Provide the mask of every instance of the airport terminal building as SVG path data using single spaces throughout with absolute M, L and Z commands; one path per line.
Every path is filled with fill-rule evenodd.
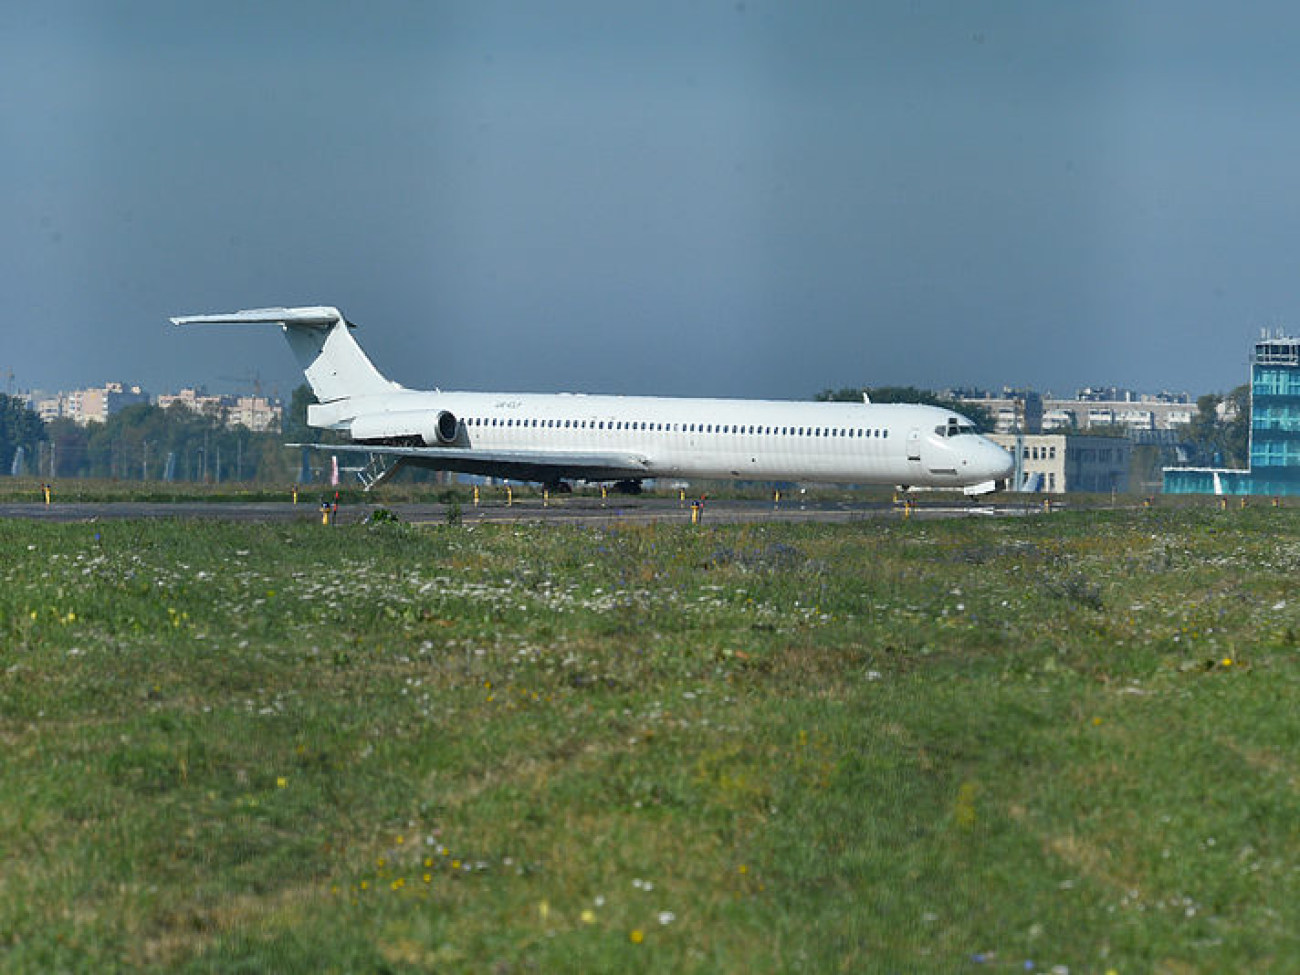
M 989 438 L 1013 454 L 1020 453 L 1018 466 L 1022 490 L 1051 494 L 1071 492 L 1127 492 L 1129 488 L 1130 464 L 1133 442 L 1125 437 L 1118 437 L 1054 433 L 1025 434 L 1021 435 L 994 433 Z
M 1300 496 L 1300 337 L 1276 336 L 1257 341 L 1251 359 L 1251 402 L 1249 460 L 1249 469 L 1187 468 L 1165 468 L 1163 472 L 1163 491 L 1172 494 L 1259 495 Z

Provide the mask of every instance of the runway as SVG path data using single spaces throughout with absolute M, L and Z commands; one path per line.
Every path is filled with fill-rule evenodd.
M 767 522 L 802 522 L 841 523 L 872 519 L 933 518 L 1005 516 L 1041 511 L 1040 507 L 1017 503 L 968 502 L 951 500 L 915 502 L 909 511 L 902 505 L 886 501 L 832 502 L 709 501 L 697 510 L 688 502 L 662 498 L 620 498 L 603 502 L 597 498 L 562 496 L 546 502 L 532 498 L 508 505 L 498 501 L 475 506 L 468 503 L 458 506 L 439 503 L 346 504 L 330 517 L 336 527 L 365 522 L 380 508 L 390 511 L 400 522 L 418 525 L 494 523 L 600 524 L 609 522 L 683 524 L 725 524 Z M 0 518 L 67 523 L 138 519 L 213 520 L 253 523 L 323 522 L 321 509 L 315 503 L 215 501 L 144 502 L 55 502 L 49 505 L 37 502 L 0 503 Z

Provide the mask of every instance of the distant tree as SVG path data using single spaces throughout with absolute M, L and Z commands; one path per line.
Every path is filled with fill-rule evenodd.
M 305 384 L 301 384 L 293 390 L 288 408 L 284 415 L 282 429 L 285 441 L 291 443 L 306 443 L 315 442 L 320 439 L 319 431 L 307 426 L 308 407 L 318 402 L 310 387 Z
M 1248 461 L 1250 414 L 1250 386 L 1246 384 L 1235 388 L 1227 394 L 1211 393 L 1205 394 L 1197 398 L 1197 412 L 1188 427 L 1187 440 L 1194 450 L 1197 463 L 1202 465 L 1244 468 Z
M 50 469 L 41 471 L 40 475 L 52 478 L 86 476 L 88 434 L 86 429 L 78 425 L 70 418 L 62 417 L 47 423 L 47 436 L 50 446 Z
M 23 448 L 29 458 L 34 457 L 37 444 L 46 438 L 45 425 L 40 416 L 28 407 L 21 399 L 0 393 L 0 474 L 7 474 L 11 471 L 15 454 L 19 447 Z
M 981 431 L 993 430 L 995 423 L 992 414 L 984 407 L 976 404 L 960 401 L 929 391 L 910 387 L 846 387 L 838 389 L 825 389 L 815 395 L 814 400 L 821 402 L 862 402 L 864 393 L 869 396 L 872 403 L 917 403 L 942 407 L 964 415 Z

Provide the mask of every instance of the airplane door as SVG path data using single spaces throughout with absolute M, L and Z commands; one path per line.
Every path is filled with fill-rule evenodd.
M 907 459 L 913 461 L 919 461 L 921 457 L 921 433 L 919 428 L 913 428 L 908 432 L 907 443 Z

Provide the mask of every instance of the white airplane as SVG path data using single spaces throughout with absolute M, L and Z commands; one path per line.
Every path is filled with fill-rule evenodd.
M 566 487 L 567 480 L 604 481 L 635 493 L 644 478 L 689 478 L 846 483 L 964 489 L 967 494 L 982 494 L 1002 488 L 1015 467 L 1010 453 L 976 432 L 969 419 L 943 408 L 919 405 L 810 402 L 568 394 L 522 394 L 409 390 L 381 375 L 349 333 L 353 325 L 334 307 L 297 307 L 171 318 L 173 324 L 279 324 L 319 402 L 308 408 L 309 426 L 348 434 L 351 445 L 317 445 L 327 451 L 375 455 L 376 467 L 367 487 L 388 479 L 402 464 Z

